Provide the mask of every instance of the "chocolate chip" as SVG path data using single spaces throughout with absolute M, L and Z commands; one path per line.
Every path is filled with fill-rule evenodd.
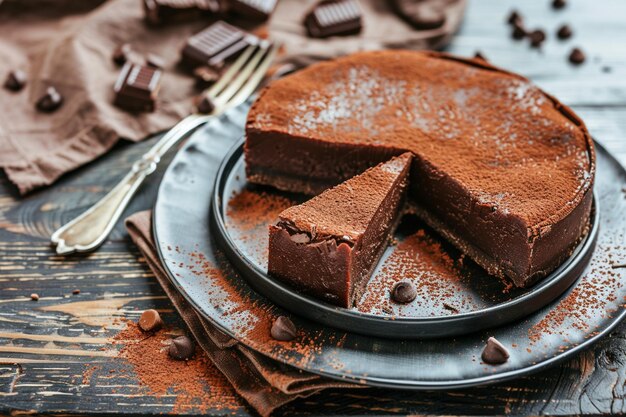
M 583 63 L 586 59 L 586 57 L 583 51 L 579 48 L 573 48 L 569 56 L 569 62 L 575 65 L 579 65 Z
M 189 337 L 185 336 L 180 336 L 171 340 L 168 352 L 170 357 L 179 360 L 185 360 L 190 359 L 194 355 L 195 349 L 194 343 Z
M 142 330 L 147 332 L 159 330 L 163 326 L 163 322 L 158 312 L 154 309 L 150 309 L 144 311 L 141 315 L 138 324 Z
M 392 300 L 398 303 L 406 304 L 412 302 L 417 296 L 417 291 L 413 283 L 408 281 L 400 281 L 392 287 L 391 296 Z
M 476 51 L 474 57 L 476 59 L 482 60 L 483 61 L 488 62 L 488 60 L 485 56 L 481 51 Z
M 481 357 L 484 362 L 490 364 L 501 364 L 506 362 L 510 356 L 508 351 L 498 340 L 491 336 L 487 341 L 486 345 L 482 352 Z
M 395 9 L 396 13 L 415 28 L 419 30 L 426 30 L 439 28 L 445 24 L 446 16 L 443 10 L 431 1 L 399 0 L 392 0 L 392 7 Z
M 59 92 L 55 88 L 51 86 L 46 89 L 46 93 L 36 102 L 36 108 L 43 112 L 52 112 L 59 108 L 63 103 L 63 98 Z
M 8 74 L 4 84 L 5 88 L 12 91 L 20 91 L 26 84 L 27 80 L 27 76 L 25 72 L 20 70 L 13 70 Z
M 521 15 L 520 15 L 518 11 L 514 10 L 510 13 L 510 14 L 507 20 L 508 24 L 521 26 L 523 24 L 523 20 Z
M 270 331 L 271 337 L 277 340 L 282 341 L 289 341 L 293 340 L 296 336 L 297 332 L 296 328 L 292 321 L 286 316 L 279 316 L 273 323 Z
M 565 40 L 570 38 L 573 34 L 572 30 L 568 25 L 564 24 L 558 29 L 557 34 L 558 39 Z
M 132 48 L 130 44 L 125 43 L 118 46 L 113 53 L 112 58 L 115 64 L 120 65 L 124 65 L 129 59 L 132 52 Z
M 37 293 L 32 293 L 30 296 L 31 300 L 34 301 L 38 301 L 40 297 L 39 296 Z
M 161 69 L 163 69 L 165 65 L 165 62 L 163 58 L 158 55 L 152 53 L 147 55 L 146 60 L 146 65 L 150 67 Z
M 74 289 L 72 292 L 73 295 L 77 295 L 80 294 L 81 290 L 79 289 Z
M 194 76 L 200 86 L 207 87 L 214 83 L 218 80 L 220 75 L 219 72 L 214 69 L 207 66 L 200 66 L 193 70 Z
M 531 46 L 532 47 L 536 48 L 540 47 L 542 43 L 546 40 L 546 32 L 540 29 L 537 29 L 533 31 L 528 35 L 530 40 Z
M 514 25 L 514 26 L 513 30 L 511 34 L 512 38 L 516 40 L 520 40 L 526 37 L 527 33 L 525 29 L 520 25 Z
M 552 7 L 555 9 L 561 9 L 565 7 L 566 7 L 567 3 L 566 0 L 553 0 L 552 3 Z
M 200 96 L 196 99 L 196 106 L 198 113 L 205 114 L 210 114 L 215 110 L 215 106 L 212 100 L 208 96 L 204 95 Z

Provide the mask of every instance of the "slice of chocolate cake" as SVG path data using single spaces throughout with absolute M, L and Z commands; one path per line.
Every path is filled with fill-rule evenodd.
M 492 274 L 509 277 L 518 286 L 527 286 L 554 270 L 571 252 L 588 228 L 595 168 L 595 156 L 592 140 L 584 124 L 571 110 L 521 76 L 504 71 L 481 60 L 461 58 L 436 52 L 380 51 L 360 53 L 311 66 L 274 82 L 262 92 L 249 113 L 246 129 L 245 157 L 248 180 L 286 190 L 315 194 L 393 156 L 409 151 L 416 155 L 412 166 L 410 198 L 423 219 Z
M 300 205 L 289 208 L 280 214 L 278 223 L 270 227 L 268 270 L 269 274 L 312 296 L 343 307 L 351 307 L 362 293 L 387 244 L 398 219 L 407 184 L 412 155 L 405 153 L 366 171 Z

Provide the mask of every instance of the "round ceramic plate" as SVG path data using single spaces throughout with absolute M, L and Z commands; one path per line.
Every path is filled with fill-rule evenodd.
M 368 284 L 368 289 L 352 309 L 340 308 L 305 295 L 267 274 L 268 226 L 277 219 L 278 212 L 266 210 L 268 206 L 276 209 L 285 208 L 301 199 L 297 196 L 276 191 L 266 187 L 255 187 L 246 181 L 242 139 L 226 156 L 219 168 L 213 193 L 211 223 L 213 235 L 233 265 L 255 290 L 293 313 L 323 324 L 367 335 L 404 339 L 454 336 L 498 326 L 516 320 L 542 308 L 559 296 L 577 280 L 592 256 L 599 230 L 599 211 L 595 200 L 590 232 L 563 264 L 539 283 L 527 289 L 513 288 L 506 282 L 489 275 L 474 263 L 464 257 L 414 216 L 405 216 L 394 236 L 397 244 L 389 246 Z M 418 290 L 418 296 L 414 302 L 402 305 L 390 301 L 389 291 L 398 280 L 412 281 Z M 246 204 L 241 211 L 242 203 L 255 201 L 255 208 Z M 261 216 L 250 216 L 254 208 Z
M 599 211 L 599 234 L 590 262 L 573 285 L 552 303 L 516 322 L 496 328 L 455 337 L 415 340 L 397 340 L 363 335 L 314 322 L 282 308 L 255 291 L 233 266 L 216 241 L 210 226 L 210 214 L 214 183 L 221 163 L 242 136 L 247 108 L 239 108 L 214 120 L 190 139 L 177 155 L 164 176 L 155 206 L 153 223 L 156 243 L 164 266 L 174 285 L 198 311 L 225 333 L 253 349 L 271 358 L 310 372 L 362 384 L 418 389 L 447 389 L 495 382 L 535 371 L 564 359 L 589 345 L 615 327 L 624 314 L 626 268 L 619 266 L 626 264 L 626 223 L 623 214 L 626 210 L 626 173 L 617 161 L 601 147 L 597 147 L 598 167 L 595 186 Z M 260 220 L 273 221 L 272 214 L 282 210 L 281 204 L 292 204 L 287 198 L 275 200 L 266 198 L 270 190 L 250 190 L 229 204 L 231 216 L 239 215 L 244 223 L 247 212 L 249 236 L 253 236 Z M 511 356 L 508 362 L 498 367 L 481 363 L 480 354 L 488 336 L 494 336 L 509 348 Z M 271 324 L 278 315 L 289 315 L 299 330 L 293 342 L 277 342 L 268 335 Z M 433 255 L 424 259 L 424 265 L 435 264 L 441 253 L 449 249 L 438 243 L 418 224 L 413 224 L 413 240 L 424 244 L 424 253 Z M 454 256 L 433 270 L 445 277 L 450 263 L 459 262 Z

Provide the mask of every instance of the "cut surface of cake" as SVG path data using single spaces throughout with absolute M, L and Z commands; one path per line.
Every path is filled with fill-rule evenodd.
M 521 76 L 504 71 L 480 60 L 466 59 L 436 52 L 377 51 L 360 53 L 314 65 L 274 82 L 264 89 L 252 107 L 247 120 L 245 154 L 248 180 L 285 190 L 315 194 L 396 155 L 409 151 L 414 155 L 409 196 L 421 218 L 490 273 L 510 278 L 516 286 L 527 286 L 551 272 L 569 256 L 588 228 L 595 171 L 595 156 L 592 139 L 582 121 L 568 108 Z
M 408 178 L 412 157 L 411 153 L 406 153 L 380 164 L 326 191 L 302 204 L 288 208 L 280 214 L 278 224 L 270 226 L 268 273 L 304 293 L 342 307 L 351 307 L 362 293 L 385 248 L 398 220 L 408 185 Z

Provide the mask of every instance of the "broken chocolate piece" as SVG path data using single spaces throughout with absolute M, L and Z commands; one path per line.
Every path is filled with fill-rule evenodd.
M 130 44 L 125 43 L 118 46 L 113 53 L 112 58 L 115 64 L 120 65 L 124 65 L 130 58 L 132 52 L 132 48 Z
M 573 34 L 572 29 L 566 24 L 564 24 L 558 29 L 557 34 L 558 39 L 563 40 L 569 39 Z
M 405 304 L 412 302 L 417 296 L 417 291 L 414 284 L 409 281 L 400 281 L 392 287 L 391 296 L 392 300 L 398 303 Z
M 55 88 L 51 86 L 46 89 L 46 93 L 41 97 L 40 97 L 36 103 L 36 107 L 39 111 L 46 112 L 52 112 L 59 108 L 63 103 L 63 98 L 61 94 Z
M 573 48 L 569 56 L 569 60 L 572 64 L 577 65 L 583 64 L 586 59 L 586 57 L 583 51 L 579 48 Z
M 189 38 L 182 52 L 182 56 L 183 62 L 191 68 L 195 68 L 202 65 L 214 68 L 221 68 L 226 60 L 231 59 L 238 55 L 244 48 L 251 44 L 256 42 L 255 37 L 223 21 L 218 21 L 202 31 Z
M 25 72 L 21 70 L 14 70 L 9 73 L 5 81 L 4 86 L 7 89 L 15 92 L 21 90 L 26 84 L 27 80 L 27 76 Z
M 424 0 L 420 1 L 410 0 L 391 0 L 391 6 L 399 16 L 416 29 L 421 30 L 427 30 L 439 28 L 444 25 L 446 19 L 445 10 L 446 2 L 438 0 Z
M 263 21 L 268 19 L 274 10 L 277 2 L 277 0 L 231 0 L 229 4 L 230 6 L 230 10 L 245 17 L 255 20 Z
M 116 94 L 114 104 L 119 107 L 133 111 L 153 111 L 155 108 L 155 104 L 160 85 L 162 71 L 155 68 L 127 62 L 122 69 L 114 87 L 114 90 Z
M 145 19 L 150 25 L 157 25 L 174 22 L 188 21 L 196 19 L 200 17 L 207 12 L 212 13 L 218 13 L 222 11 L 219 0 L 143 0 L 144 13 Z
M 148 309 L 150 310 L 146 310 L 142 313 L 138 322 L 139 327 L 144 331 L 149 332 L 159 330 L 163 326 L 163 322 L 160 315 L 157 311 L 153 309 Z
M 185 336 L 179 336 L 178 338 L 172 339 L 168 350 L 169 356 L 175 359 L 180 360 L 185 360 L 190 359 L 194 355 L 195 349 L 194 343 L 189 337 Z
M 286 316 L 279 316 L 273 323 L 271 327 L 270 333 L 273 338 L 280 341 L 289 341 L 293 340 L 296 336 L 297 332 L 296 328 L 292 321 Z
M 309 36 L 317 38 L 323 38 L 332 36 L 351 35 L 359 33 L 362 28 L 362 12 L 356 0 L 334 0 L 330 1 L 323 1 L 317 4 L 307 15 L 304 22 Z
M 493 337 L 490 337 L 487 342 L 485 347 L 481 355 L 482 360 L 486 363 L 495 365 L 505 363 L 510 356 L 508 351 L 498 340 Z

